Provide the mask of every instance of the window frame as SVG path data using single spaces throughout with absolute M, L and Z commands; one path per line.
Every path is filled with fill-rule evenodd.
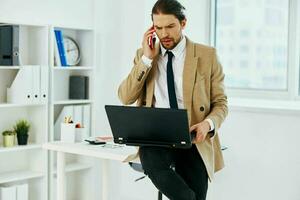
M 288 38 L 287 61 L 287 90 L 250 89 L 252 88 L 234 88 L 226 87 L 226 92 L 228 96 L 233 97 L 257 98 L 270 99 L 293 100 L 300 100 L 300 49 L 299 51 L 300 45 L 300 2 L 296 0 L 289 0 L 288 5 L 289 10 L 288 17 Z M 216 46 L 216 30 L 217 22 L 216 24 L 217 6 L 217 0 L 210 0 L 210 8 L 209 31 L 210 29 L 209 37 L 210 45 L 214 47 Z

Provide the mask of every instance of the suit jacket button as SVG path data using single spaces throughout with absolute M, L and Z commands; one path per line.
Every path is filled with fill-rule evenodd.
M 202 107 L 201 105 L 200 110 L 202 112 L 205 110 L 203 105 Z

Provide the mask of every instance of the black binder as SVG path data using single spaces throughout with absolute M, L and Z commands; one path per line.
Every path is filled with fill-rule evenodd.
M 5 66 L 15 66 L 19 65 L 19 26 L 13 25 L 0 25 L 0 65 Z
M 89 97 L 89 77 L 85 76 L 70 76 L 69 81 L 69 99 L 88 99 Z

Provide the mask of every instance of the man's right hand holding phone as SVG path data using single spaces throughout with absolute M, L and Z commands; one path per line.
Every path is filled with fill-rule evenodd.
M 155 38 L 153 41 L 155 30 L 155 29 L 153 26 L 147 30 L 144 35 L 142 44 L 144 56 L 152 60 L 158 53 L 159 51 L 158 45 L 156 45 L 155 40 Z M 149 44 L 149 40 L 151 41 Z

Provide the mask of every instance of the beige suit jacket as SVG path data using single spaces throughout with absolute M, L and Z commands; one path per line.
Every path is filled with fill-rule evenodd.
M 212 180 L 214 173 L 224 167 L 222 152 L 218 134 L 218 130 L 228 113 L 227 98 L 224 92 L 224 76 L 222 67 L 218 61 L 215 49 L 210 47 L 194 43 L 187 38 L 186 49 L 186 54 L 183 73 L 183 94 L 184 106 L 188 112 L 189 124 L 190 126 L 203 121 L 204 119 L 209 118 L 212 120 L 215 126 L 215 133 L 213 137 L 207 137 L 204 142 L 198 143 L 195 145 L 205 164 L 210 181 Z M 139 49 L 134 60 L 134 65 L 128 77 L 123 81 L 119 87 L 118 94 L 122 103 L 126 105 L 135 103 L 137 100 L 137 105 L 149 107 L 153 106 L 155 102 L 154 94 L 155 80 L 158 56 L 153 59 L 150 69 L 143 62 L 141 58 L 143 54 L 142 49 Z M 138 154 L 129 159 L 134 159 Z

